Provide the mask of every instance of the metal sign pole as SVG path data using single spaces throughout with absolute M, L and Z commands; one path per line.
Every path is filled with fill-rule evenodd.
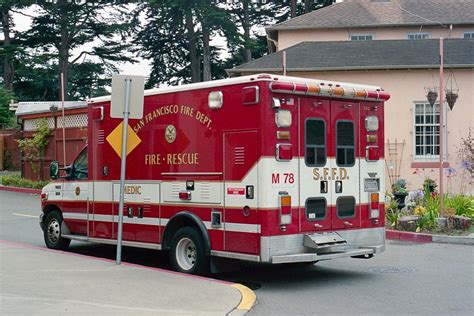
M 129 112 L 130 104 L 130 93 L 131 79 L 125 78 L 125 103 L 123 115 L 122 145 L 121 158 L 121 165 L 120 188 L 120 196 L 118 213 L 119 215 L 118 230 L 117 243 L 116 264 L 119 265 L 121 264 L 122 236 L 123 224 L 124 193 L 126 166 L 127 143 L 128 137 L 128 122 L 130 111 Z

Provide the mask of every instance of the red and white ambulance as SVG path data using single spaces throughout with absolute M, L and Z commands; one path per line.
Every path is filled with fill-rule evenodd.
M 40 219 L 46 245 L 51 248 L 64 249 L 74 240 L 113 244 L 117 241 L 118 211 L 124 214 L 123 245 L 170 251 L 172 265 L 176 270 L 188 273 L 204 274 L 208 271 L 211 259 L 219 257 L 270 263 L 314 262 L 343 257 L 369 258 L 385 248 L 384 214 L 384 103 L 390 96 L 379 87 L 274 75 L 260 74 L 249 76 L 145 91 L 143 119 L 130 119 L 128 127 L 127 167 L 124 210 L 118 210 L 122 131 L 123 120 L 110 117 L 110 96 L 91 99 L 88 109 L 88 144 L 62 176 L 58 178 L 58 163 L 51 164 L 51 176 L 57 180 L 44 187 L 41 197 L 43 212 Z

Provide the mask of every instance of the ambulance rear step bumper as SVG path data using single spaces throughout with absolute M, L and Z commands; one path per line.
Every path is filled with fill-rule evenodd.
M 275 264 L 286 263 L 309 262 L 315 262 L 319 261 L 335 259 L 349 257 L 355 257 L 368 255 L 370 256 L 376 253 L 376 249 L 363 248 L 359 249 L 352 249 L 341 252 L 336 252 L 320 254 L 314 253 L 307 253 L 287 255 L 272 256 L 271 262 Z
M 304 246 L 310 248 L 318 250 L 338 246 L 345 246 L 348 242 L 343 238 L 336 232 L 331 232 L 329 233 L 325 233 L 305 234 L 303 241 Z

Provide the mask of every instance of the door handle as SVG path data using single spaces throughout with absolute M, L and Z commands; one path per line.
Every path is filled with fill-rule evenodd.
M 335 193 L 342 193 L 342 181 L 335 181 Z
M 324 226 L 319 224 L 315 223 L 317 224 L 314 224 L 314 227 L 317 228 L 321 228 Z
M 345 226 L 349 227 L 353 226 L 353 224 L 347 221 L 345 221 L 344 224 Z

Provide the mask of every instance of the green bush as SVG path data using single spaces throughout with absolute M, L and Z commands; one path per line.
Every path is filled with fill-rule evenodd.
M 48 181 L 34 181 L 27 179 L 21 178 L 20 176 L 16 175 L 7 175 L 2 177 L 2 184 L 6 186 L 20 187 L 25 188 L 42 189 L 47 183 L 48 185 Z
M 398 208 L 398 202 L 394 199 L 391 196 L 389 200 L 385 205 L 385 216 L 386 220 L 392 229 L 397 229 L 397 221 L 403 214 Z
M 459 215 L 466 216 L 472 218 L 474 218 L 474 199 L 473 197 L 460 194 L 451 197 L 447 197 L 445 203 L 445 208 L 448 209 L 454 209 L 454 215 Z

